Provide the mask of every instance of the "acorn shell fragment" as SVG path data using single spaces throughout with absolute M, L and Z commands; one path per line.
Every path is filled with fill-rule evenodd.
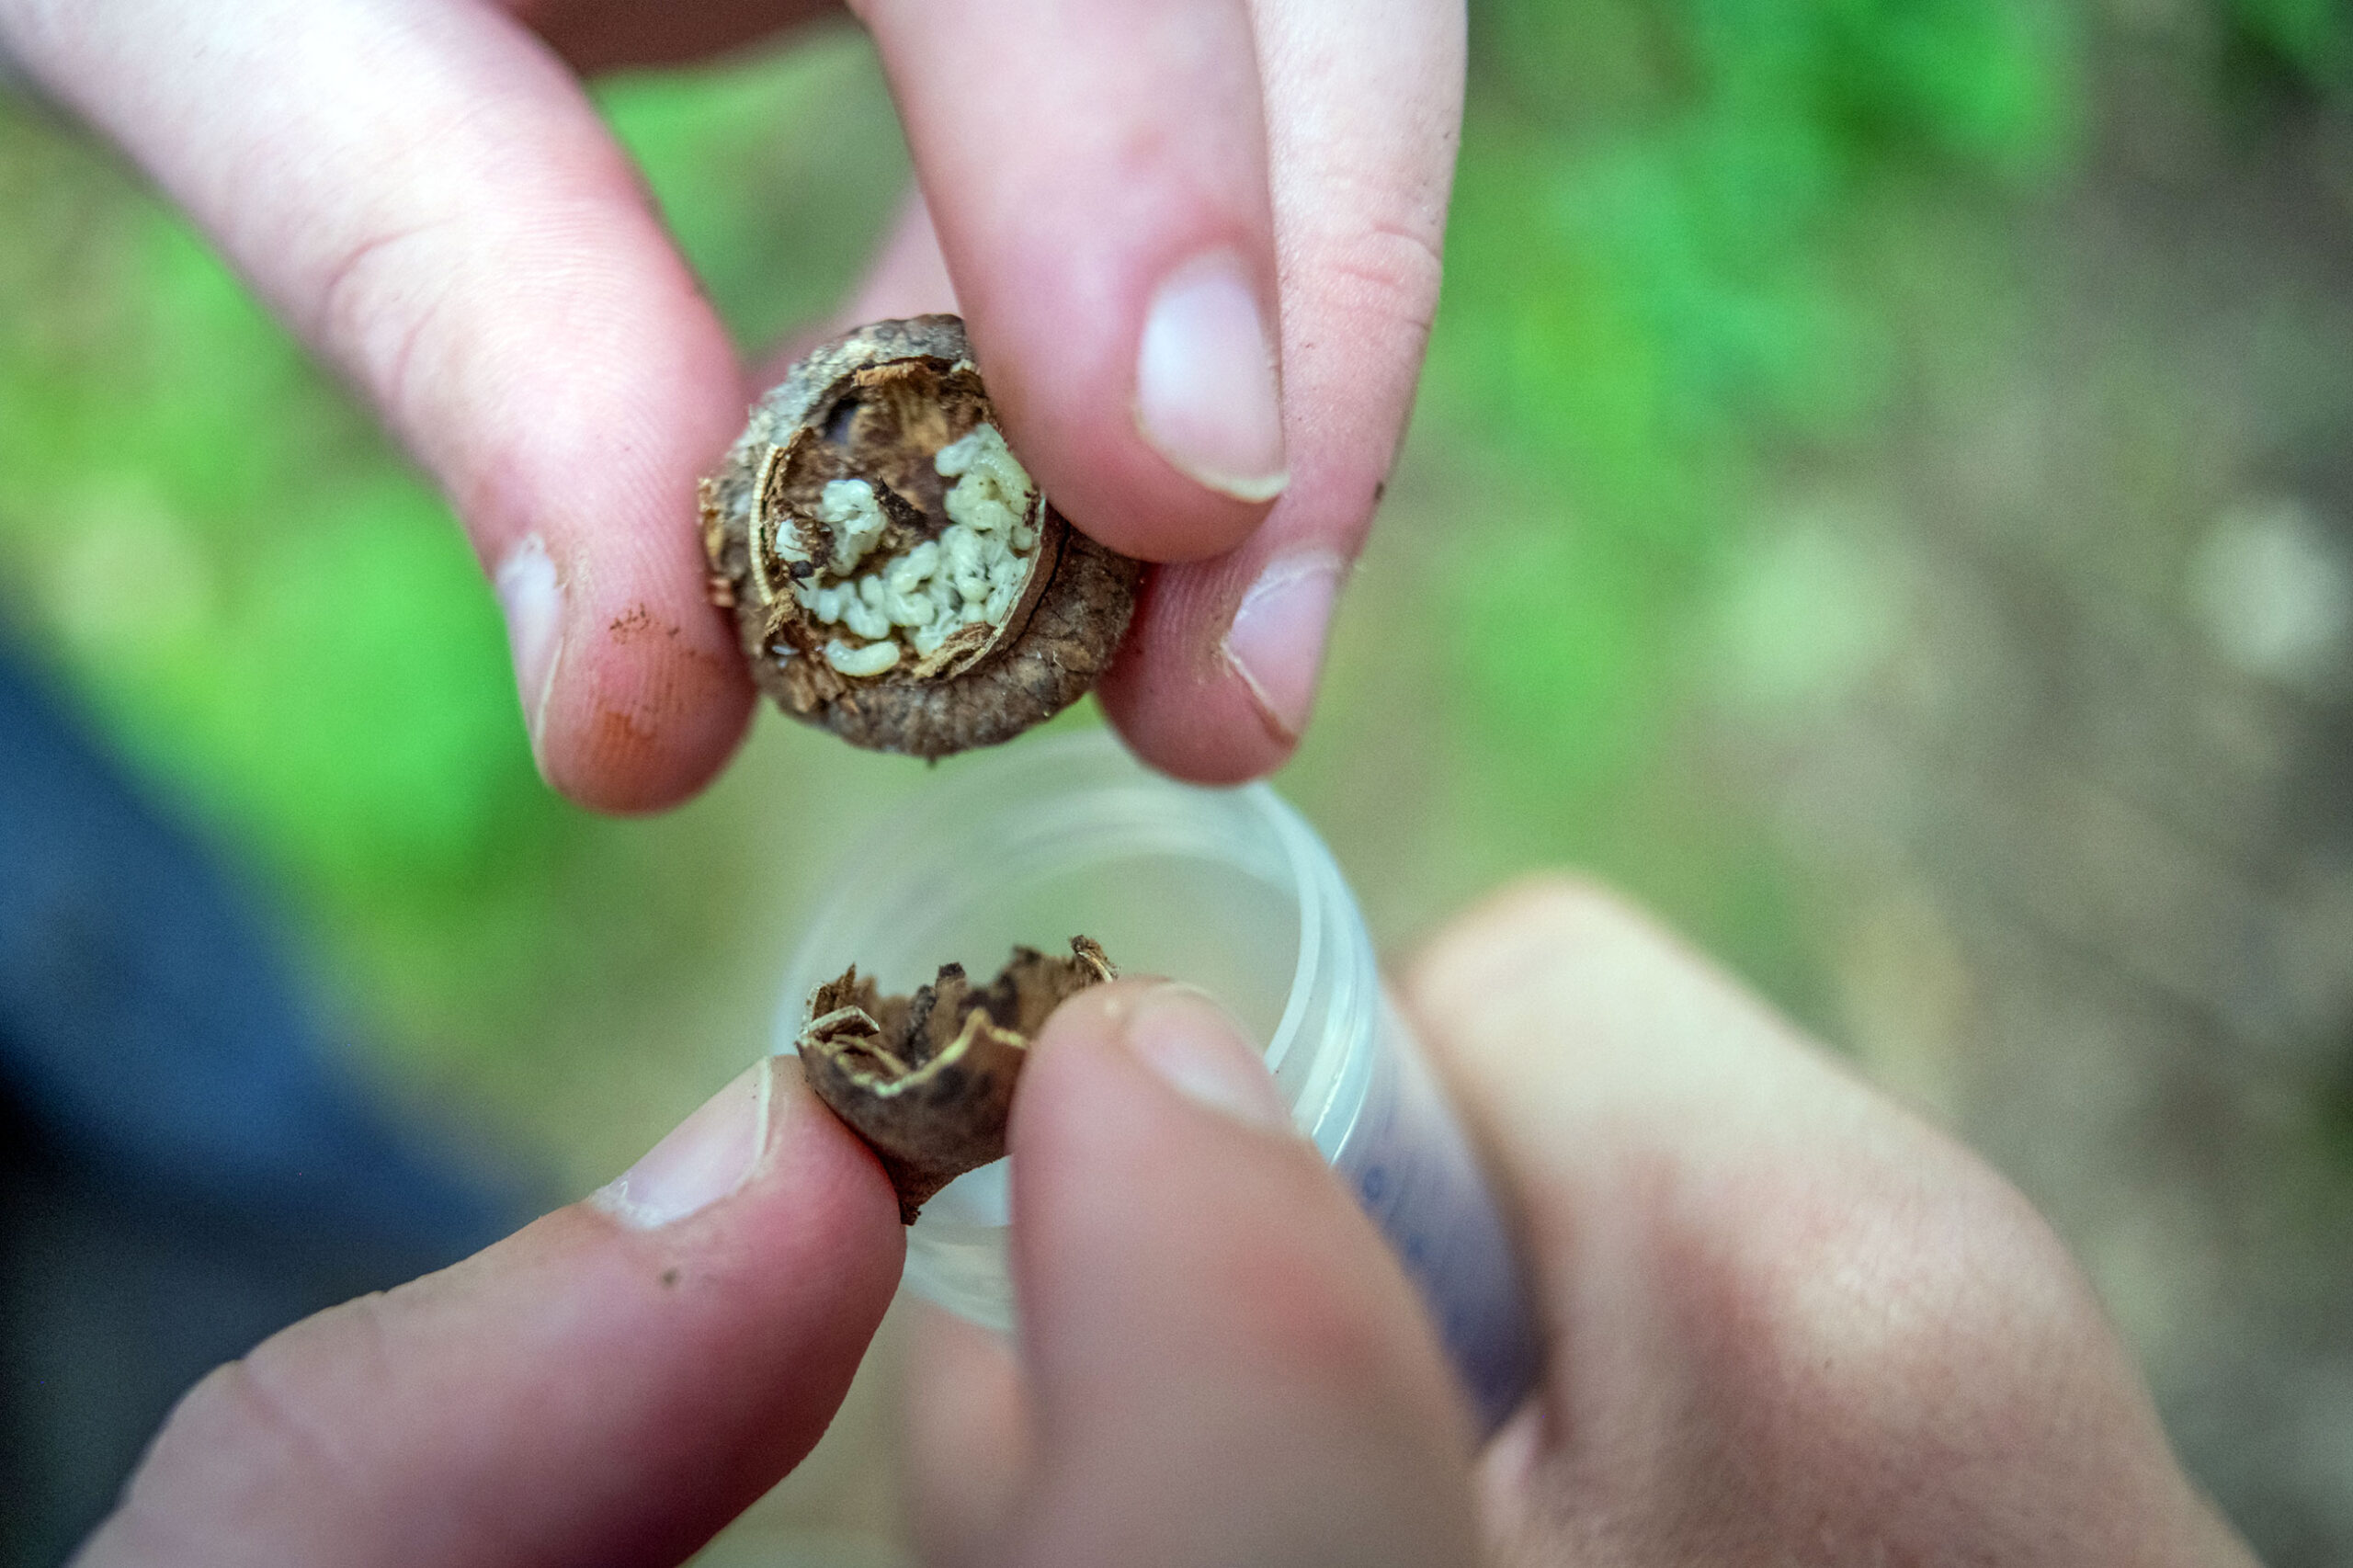
M 866 748 L 933 757 L 1007 740 L 1078 699 L 1109 664 L 1131 616 L 1142 567 L 1069 527 L 1007 450 L 959 317 L 935 315 L 871 324 L 813 349 L 758 404 L 717 475 L 703 482 L 700 510 L 713 601 L 732 609 L 756 680 L 784 710 Z
M 957 1176 L 1003 1157 L 1012 1095 L 1030 1041 L 1063 999 L 1117 975 L 1101 948 L 1086 937 L 1074 937 L 1070 958 L 1055 958 L 1021 946 L 988 986 L 974 989 L 959 963 L 942 966 L 936 980 L 907 996 L 886 996 L 854 967 L 813 993 L 796 1046 L 805 1077 L 817 1096 L 876 1152 L 899 1197 L 902 1222 L 912 1224 L 922 1204 Z

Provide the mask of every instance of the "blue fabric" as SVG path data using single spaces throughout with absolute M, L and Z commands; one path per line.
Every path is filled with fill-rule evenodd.
M 145 801 L 49 698 L 0 652 L 0 1568 L 45 1568 L 61 1561 L 106 1511 L 168 1406 L 199 1377 L 296 1318 L 452 1262 L 511 1230 L 526 1212 L 517 1199 L 449 1165 L 417 1131 L 394 1123 L 323 1049 L 254 910 L 193 842 Z
M 477 1244 L 500 1233 L 506 1210 L 420 1154 L 324 1055 L 251 912 L 196 846 L 141 801 L 22 675 L 0 664 L 0 1085 L 63 1154 L 116 1182 L 204 1201 L 299 1228 L 324 1219 L 406 1236 Z

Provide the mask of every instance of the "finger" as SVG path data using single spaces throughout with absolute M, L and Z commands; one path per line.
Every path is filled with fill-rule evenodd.
M 1871 1090 L 1651 924 L 1591 889 L 1542 881 L 1496 900 L 1442 936 L 1409 977 L 1410 1006 L 1471 1116 L 1490 1135 L 1529 1226 L 1539 1295 L 1550 1310 L 1553 1369 L 1539 1422 L 1499 1443 L 1487 1478 L 1531 1520 L 1610 1519 L 1626 1561 L 1821 1553 L 1841 1540 L 1894 1561 L 1956 1553 L 2010 1562 L 2175 1562 L 2166 1542 L 2216 1539 L 2214 1523 L 2180 1478 L 2145 1393 L 2080 1275 L 2030 1207 L 1986 1166 Z
M 1122 659 L 1102 689 L 1105 704 L 1137 751 L 1166 770 L 1205 781 L 1233 781 L 1270 772 L 1290 752 L 1310 717 L 1333 608 L 1374 516 L 1409 411 L 1438 292 L 1440 247 L 1461 120 L 1464 50 L 1461 0 L 1257 0 L 1256 7 L 1281 287 L 1282 351 L 1290 484 L 1259 530 L 1227 555 L 1156 574 Z
M 1370 1227 L 1291 1124 L 1262 1063 L 1224 1016 L 1188 988 L 1127 983 L 1089 991 L 1055 1014 L 1035 1047 L 1013 1115 L 1014 1252 L 1024 1361 L 1033 1391 L 1037 1458 L 1002 1559 L 1027 1564 L 1129 1562 L 1438 1563 L 1471 1561 L 1465 1415 L 1412 1289 Z
M 1244 0 L 863 0 L 857 7 L 874 31 L 978 357 L 1022 458 L 1074 523 L 1119 551 L 1152 560 L 1199 558 L 1230 549 L 1256 525 L 1286 476 L 1278 364 L 1277 292 L 1255 46 Z
M 866 323 L 936 313 L 961 313 L 929 215 L 919 192 L 908 194 L 847 305 L 830 317 L 812 322 L 786 335 L 764 356 L 756 380 L 763 388 L 780 382 L 797 362 L 825 339 Z
M 791 1063 L 763 1062 L 725 1089 L 612 1187 L 442 1273 L 306 1320 L 198 1384 L 165 1425 L 114 1516 L 85 1549 L 84 1566 L 295 1563 L 423 1568 L 676 1563 L 794 1465 L 824 1429 L 894 1289 L 904 1246 L 892 1193 L 875 1161 L 807 1091 Z
M 1973 1158 L 1872 1092 L 1686 948 L 1605 892 L 1568 882 L 1537 881 L 1498 898 L 1449 928 L 1410 971 L 1405 994 L 1432 1045 L 1518 1180 L 1539 1243 L 1569 1244 L 1636 1159 L 1662 1156 L 1676 1180 L 1742 1208 L 1789 1208 L 1797 1193 L 1743 1190 L 1762 1179 L 1818 1183 L 1829 1189 L 1965 1184 L 1971 1196 L 2023 1209 Z
M 1001 1336 L 934 1307 L 920 1310 L 907 1374 L 905 1439 L 914 1541 L 920 1562 L 943 1564 L 968 1561 L 1002 1532 L 1030 1462 L 1032 1442 L 1024 1385 L 1010 1344 Z
M 209 230 L 271 305 L 362 390 L 452 499 L 505 603 L 533 751 L 550 782 L 587 804 L 613 810 L 654 809 L 689 793 L 724 762 L 747 720 L 751 688 L 730 631 L 705 599 L 694 487 L 741 424 L 745 397 L 730 344 L 578 85 L 545 47 L 505 17 L 460 0 L 97 0 L 68 6 L 0 0 L 0 34 L 39 77 L 125 146 Z
M 909 193 L 842 320 L 842 328 L 874 320 L 903 318 L 927 313 L 961 313 L 928 209 L 920 192 Z

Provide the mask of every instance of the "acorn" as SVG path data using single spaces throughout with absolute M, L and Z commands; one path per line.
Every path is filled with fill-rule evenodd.
M 931 758 L 1006 741 L 1075 702 L 1108 665 L 1131 617 L 1143 567 L 1074 529 L 1040 492 L 1007 445 L 958 316 L 931 315 L 865 325 L 816 347 L 757 403 L 718 473 L 701 483 L 701 517 L 712 601 L 732 611 L 756 681 L 785 711 L 862 747 Z
M 1003 1157 L 1012 1095 L 1031 1040 L 1061 1001 L 1118 973 L 1099 945 L 1081 935 L 1065 960 L 1017 946 L 1005 968 L 984 987 L 972 987 L 961 964 L 943 964 L 935 980 L 909 995 L 883 995 L 873 980 L 851 969 L 813 991 L 796 1046 L 806 1080 L 819 1097 L 875 1152 L 897 1192 L 903 1223 L 913 1223 L 922 1204 L 955 1176 Z

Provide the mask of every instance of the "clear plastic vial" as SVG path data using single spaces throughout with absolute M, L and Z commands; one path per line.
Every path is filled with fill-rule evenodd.
M 1540 1356 L 1522 1276 L 1471 1148 L 1381 984 L 1372 947 L 1353 895 L 1320 838 L 1269 787 L 1211 790 L 1179 784 L 1142 768 L 1106 733 L 1029 742 L 966 761 L 853 850 L 832 900 L 815 913 L 786 975 L 776 1049 L 790 1051 L 813 989 L 855 962 L 889 990 L 910 991 L 951 958 L 985 976 L 1017 942 L 1056 951 L 1074 934 L 1094 937 L 1126 971 L 1179 978 L 1210 991 L 1257 1041 L 1295 1119 L 1379 1226 L 1424 1294 L 1485 1428 L 1495 1426 L 1533 1382 Z M 1006 1259 L 1007 1161 L 961 1176 L 930 1200 L 909 1233 L 905 1282 L 919 1294 L 977 1323 L 1010 1332 L 1016 1310 Z

